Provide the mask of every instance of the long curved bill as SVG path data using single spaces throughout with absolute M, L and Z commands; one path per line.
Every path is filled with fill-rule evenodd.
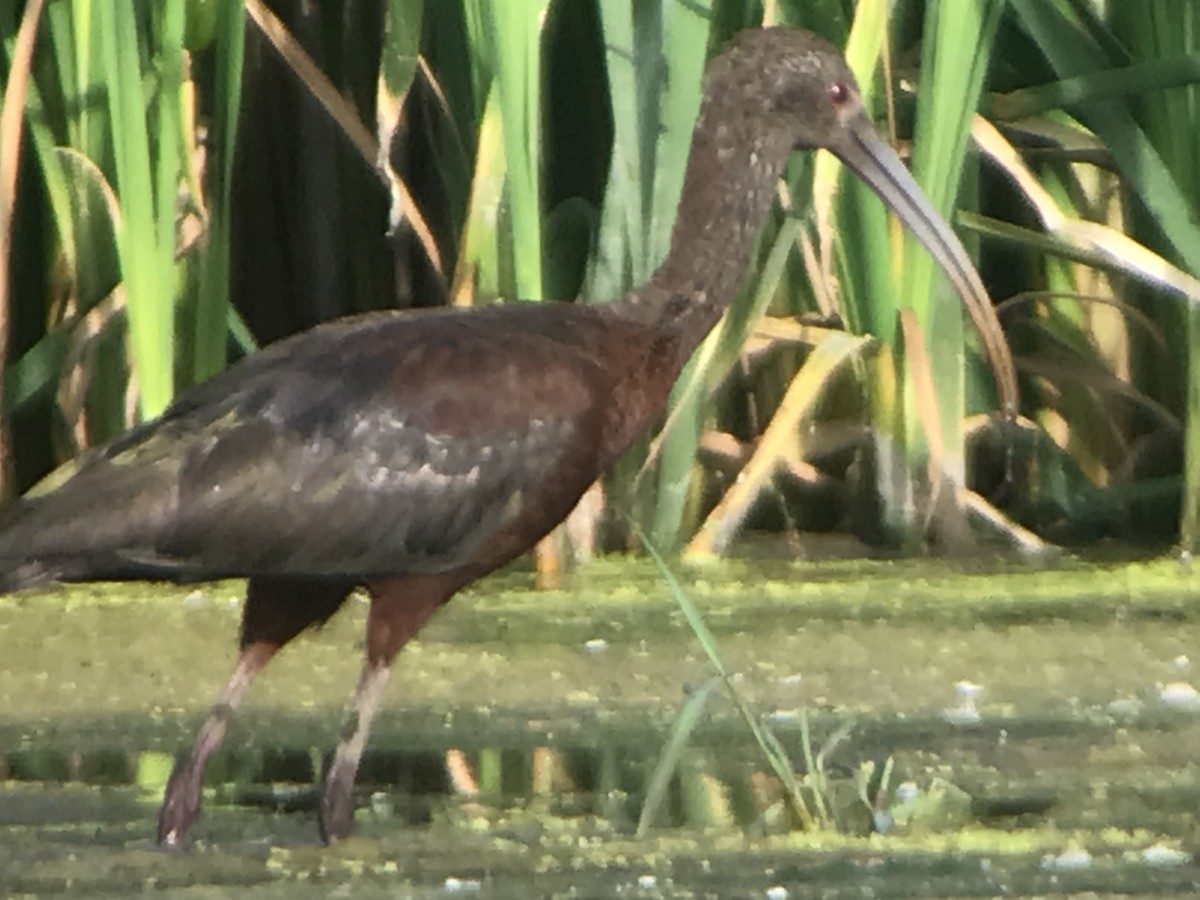
M 937 211 L 895 153 L 879 135 L 865 114 L 860 112 L 845 122 L 846 130 L 842 139 L 828 149 L 872 188 L 887 206 L 891 208 L 945 272 L 960 295 L 979 334 L 996 379 L 1001 409 L 1011 416 L 1019 409 L 1015 367 L 996 314 L 980 278 L 965 249 L 946 221 Z

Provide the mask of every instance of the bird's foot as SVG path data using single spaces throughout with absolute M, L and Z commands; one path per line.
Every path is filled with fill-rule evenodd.
M 200 812 L 202 783 L 202 776 L 195 773 L 191 764 L 177 767 L 168 782 L 158 819 L 157 840 L 160 846 L 175 849 L 181 848 L 184 844 L 191 825 Z
M 327 772 L 321 796 L 318 815 L 320 836 L 323 842 L 330 844 L 349 836 L 353 832 L 355 806 L 354 799 L 354 771 L 340 768 L 335 765 Z

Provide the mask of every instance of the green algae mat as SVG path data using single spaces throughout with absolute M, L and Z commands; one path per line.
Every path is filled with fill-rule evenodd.
M 233 661 L 241 585 L 87 586 L 0 599 L 0 897 L 327 897 L 886 897 L 1200 895 L 1200 694 L 1200 575 L 1171 559 L 1120 565 L 1065 562 L 1041 570 L 1002 562 L 880 561 L 797 563 L 758 560 L 679 568 L 682 583 L 717 637 L 737 692 L 790 758 L 817 822 L 806 825 L 765 760 L 651 563 L 605 560 L 577 571 L 563 591 L 535 592 L 520 572 L 492 578 L 452 602 L 401 656 L 362 768 L 356 837 L 330 849 L 316 844 L 314 782 L 359 672 L 365 604 L 354 603 L 327 626 L 290 646 L 254 686 L 211 770 L 205 808 L 188 853 L 161 853 L 152 843 L 157 805 L 174 754 L 184 750 Z M 650 827 L 636 828 L 681 709 L 694 713 L 694 727 L 672 759 Z

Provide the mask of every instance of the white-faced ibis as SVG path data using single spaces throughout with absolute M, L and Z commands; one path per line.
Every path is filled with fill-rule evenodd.
M 794 149 L 827 147 L 870 185 L 900 216 L 962 290 L 979 302 L 978 278 L 964 250 L 867 119 L 853 77 L 836 48 L 804 30 L 776 28 L 743 32 L 711 63 L 669 253 L 649 282 L 608 305 L 524 304 L 359 316 L 332 322 L 267 347 L 182 395 L 162 416 L 85 455 L 67 479 L 18 501 L 0 523 L 0 589 L 9 591 L 53 581 L 248 578 L 236 668 L 167 788 L 157 827 L 160 843 L 180 845 L 198 813 L 205 767 L 225 733 L 230 715 L 262 667 L 296 635 L 329 619 L 357 586 L 370 594 L 365 661 L 346 726 L 326 771 L 319 808 L 320 833 L 328 841 L 351 831 L 356 770 L 394 658 L 432 613 L 460 589 L 526 552 L 565 517 L 582 494 L 659 416 L 682 366 L 729 306 L 789 155 Z

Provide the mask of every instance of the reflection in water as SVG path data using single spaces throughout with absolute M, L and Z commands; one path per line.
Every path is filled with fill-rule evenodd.
M 1163 828 L 1163 793 L 1188 809 L 1200 798 L 1200 787 L 1184 788 L 1169 770 L 1156 782 L 1151 761 L 1163 753 L 1169 758 L 1200 736 L 1200 718 L 1188 707 L 1146 702 L 1127 710 L 1083 709 L 1067 715 L 986 716 L 975 707 L 976 685 L 969 686 L 972 717 L 941 714 L 859 722 L 846 740 L 846 717 L 826 716 L 813 727 L 815 749 L 803 752 L 800 725 L 775 717 L 774 727 L 793 760 L 815 759 L 820 777 L 796 776 L 806 791 L 822 790 L 817 805 L 827 810 L 826 824 L 844 835 L 911 830 L 946 832 L 1004 820 L 1012 827 L 1093 827 L 1120 822 L 1125 827 Z M 362 757 L 358 817 L 408 826 L 426 825 L 447 809 L 486 821 L 513 809 L 536 808 L 549 817 L 596 817 L 617 833 L 634 833 L 664 738 L 656 731 L 637 738 L 585 746 L 524 745 L 370 750 Z M 739 831 L 749 835 L 778 834 L 803 827 L 777 777 L 765 771 L 758 750 L 732 732 L 703 736 L 681 756 L 653 822 L 656 828 Z M 214 756 L 207 781 L 214 808 L 250 808 L 284 814 L 313 814 L 324 758 L 317 747 L 239 747 Z M 167 753 L 129 751 L 116 747 L 74 751 L 48 745 L 0 751 L 0 781 L 89 786 L 136 786 L 149 805 L 157 803 L 175 760 Z M 1134 746 L 1143 768 L 1081 772 L 1077 760 L 1122 756 L 1124 745 Z M 941 760 L 954 760 L 957 783 L 946 781 Z
M 588 815 L 604 817 L 624 832 L 635 825 L 656 751 L 648 744 L 640 747 L 594 749 L 582 748 L 522 747 L 403 751 L 379 750 L 364 753 L 360 776 L 359 811 L 416 825 L 429 822 L 435 807 L 453 803 L 477 814 L 541 801 L 549 813 L 567 816 Z M 324 760 L 318 748 L 272 747 L 257 751 L 237 750 L 223 752 L 212 759 L 207 782 L 216 805 L 251 807 L 286 813 L 315 811 L 318 798 L 317 787 Z M 162 792 L 174 761 L 167 754 L 106 749 L 78 753 L 44 748 L 12 751 L 0 757 L 0 775 L 12 781 L 100 786 L 135 785 L 155 800 Z M 709 754 L 693 753 L 672 782 L 671 802 L 657 824 L 667 826 L 749 825 L 783 796 L 778 786 L 763 786 L 771 780 L 743 765 L 747 773 L 741 784 L 719 780 L 713 773 L 719 767 Z

